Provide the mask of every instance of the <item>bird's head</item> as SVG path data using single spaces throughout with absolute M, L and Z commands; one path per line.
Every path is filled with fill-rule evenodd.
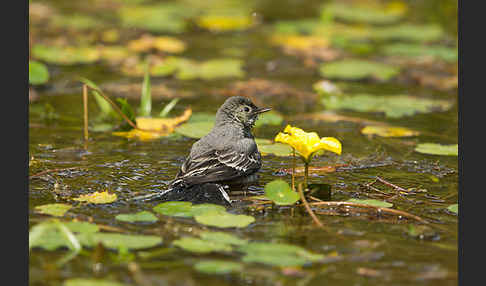
M 242 96 L 233 96 L 228 98 L 218 110 L 216 116 L 216 124 L 224 124 L 230 122 L 241 124 L 245 127 L 251 128 L 255 123 L 257 119 L 259 114 L 271 110 L 271 108 L 258 108 L 249 98 Z

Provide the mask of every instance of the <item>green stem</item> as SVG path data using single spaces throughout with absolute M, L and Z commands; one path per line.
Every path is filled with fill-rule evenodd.
M 295 160 L 295 148 L 292 147 L 293 152 L 292 167 L 292 176 L 291 178 L 292 190 L 296 191 L 295 186 L 295 163 L 296 165 Z
M 309 164 L 308 162 L 304 162 L 305 164 L 305 177 L 304 186 L 304 190 L 307 189 L 308 183 L 308 172 Z

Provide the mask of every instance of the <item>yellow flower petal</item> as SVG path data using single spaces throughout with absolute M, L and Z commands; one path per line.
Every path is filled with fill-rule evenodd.
M 275 141 L 287 144 L 294 148 L 300 156 L 304 157 L 304 160 L 308 162 L 314 153 L 320 150 L 325 150 L 330 151 L 341 155 L 342 147 L 340 141 L 332 137 L 328 137 L 320 138 L 316 132 L 306 132 L 300 128 L 294 127 L 287 125 L 284 131 L 285 133 L 279 132 L 275 138 Z

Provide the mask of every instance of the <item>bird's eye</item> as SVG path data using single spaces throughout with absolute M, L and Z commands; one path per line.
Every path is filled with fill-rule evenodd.
M 251 109 L 247 106 L 245 106 L 244 109 L 245 112 L 249 112 L 250 110 Z

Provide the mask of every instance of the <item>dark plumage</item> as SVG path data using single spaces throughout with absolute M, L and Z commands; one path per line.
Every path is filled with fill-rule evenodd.
M 217 112 L 214 127 L 208 134 L 193 144 L 190 153 L 180 168 L 175 178 L 170 184 L 169 189 L 159 194 L 159 197 L 176 189 L 179 194 L 184 191 L 201 190 L 193 187 L 201 184 L 212 183 L 224 184 L 242 182 L 251 179 L 261 167 L 261 156 L 254 139 L 251 130 L 257 119 L 259 114 L 270 110 L 270 108 L 259 108 L 253 104 L 249 98 L 241 96 L 234 96 L 227 99 Z

